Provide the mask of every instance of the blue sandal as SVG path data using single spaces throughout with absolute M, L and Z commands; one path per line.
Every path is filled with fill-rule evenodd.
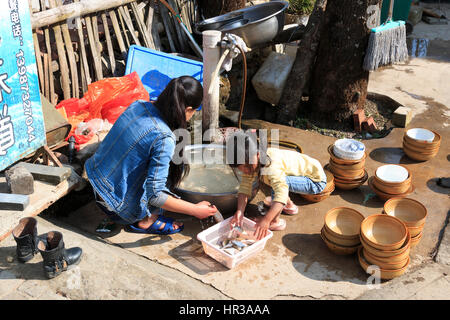
M 167 235 L 174 234 L 180 232 L 184 229 L 184 225 L 175 230 L 173 223 L 174 219 L 166 217 L 159 215 L 155 221 L 149 228 L 145 229 L 140 228 L 133 224 L 126 226 L 126 231 L 134 233 L 153 234 L 163 235 Z M 164 228 L 160 230 L 163 223 L 165 223 Z

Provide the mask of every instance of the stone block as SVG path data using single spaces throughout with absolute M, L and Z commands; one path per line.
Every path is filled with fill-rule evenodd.
M 8 186 L 10 192 L 14 194 L 29 195 L 34 193 L 34 180 L 32 175 L 26 168 L 22 167 L 14 167 L 5 171 L 5 175 Z
M 412 112 L 410 108 L 404 106 L 400 106 L 394 111 L 392 119 L 392 123 L 397 126 L 400 127 L 406 127 L 410 122 L 412 118 Z
M 14 167 L 20 166 L 26 168 L 33 176 L 35 180 L 43 181 L 49 183 L 53 185 L 57 185 L 63 181 L 68 179 L 71 175 L 73 169 L 65 167 L 62 168 L 36 164 L 27 163 L 25 162 L 21 162 Z
M 24 211 L 29 204 L 29 196 L 27 195 L 14 194 L 0 193 L 0 210 Z

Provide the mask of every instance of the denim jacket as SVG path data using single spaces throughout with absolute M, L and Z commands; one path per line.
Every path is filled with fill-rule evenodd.
M 132 223 L 141 220 L 164 204 L 169 194 L 179 198 L 167 189 L 167 180 L 170 162 L 175 151 L 175 136 L 162 118 L 158 109 L 148 102 L 138 101 L 128 107 L 118 119 L 93 156 L 87 160 L 85 166 L 87 175 L 94 190 L 103 198 L 104 202 L 124 220 Z

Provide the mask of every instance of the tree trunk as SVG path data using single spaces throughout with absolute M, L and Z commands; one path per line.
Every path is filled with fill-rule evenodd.
M 279 110 L 277 118 L 277 122 L 283 124 L 291 124 L 295 121 L 298 109 L 303 93 L 304 88 L 309 81 L 317 52 L 320 38 L 324 24 L 323 20 L 327 6 L 327 0 L 317 0 L 313 11 L 310 17 L 302 38 L 299 48 L 297 52 L 295 61 L 285 86 L 278 106 Z
M 363 63 L 369 38 L 370 30 L 374 25 L 374 15 L 379 14 L 379 10 L 373 11 L 374 6 L 380 6 L 380 0 L 341 0 L 337 1 L 329 1 L 325 15 L 325 26 L 322 30 L 316 63 L 312 75 L 310 100 L 312 109 L 316 117 L 326 117 L 331 120 L 343 121 L 349 118 L 356 109 L 363 108 L 366 100 L 369 72 L 363 70 Z
M 245 7 L 246 0 L 199 0 L 199 5 L 205 18 L 206 19 L 224 14 L 233 11 L 241 9 Z

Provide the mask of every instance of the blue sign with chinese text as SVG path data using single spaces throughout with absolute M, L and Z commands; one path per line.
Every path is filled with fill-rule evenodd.
M 46 144 L 44 122 L 39 87 L 36 63 L 28 0 L 2 0 L 0 4 L 0 171 L 35 151 Z

